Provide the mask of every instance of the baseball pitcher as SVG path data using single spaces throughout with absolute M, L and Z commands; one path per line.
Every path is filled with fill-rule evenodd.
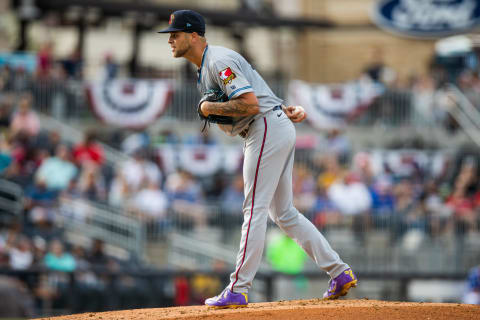
M 358 280 L 348 265 L 344 263 L 315 226 L 293 207 L 292 174 L 296 134 L 293 122 L 301 122 L 307 115 L 301 106 L 282 106 L 282 100 L 275 95 L 260 75 L 239 53 L 223 47 L 208 45 L 205 36 L 205 23 L 202 15 L 190 10 L 180 10 L 171 14 L 168 27 L 159 33 L 170 33 L 168 41 L 175 58 L 183 57 L 198 67 L 198 89 L 203 96 L 197 107 L 200 118 L 206 123 L 217 123 L 224 132 L 231 136 L 240 135 L 244 140 L 244 159 L 243 170 L 245 199 L 243 206 L 244 219 L 240 247 L 237 258 L 235 271 L 231 274 L 230 283 L 220 295 L 205 300 L 205 304 L 211 307 L 222 308 L 246 307 L 248 303 L 248 292 L 262 259 L 268 216 L 290 237 L 298 243 L 323 271 L 328 273 L 331 277 L 329 289 L 324 294 L 325 299 L 335 299 L 346 294 L 350 288 L 356 286 Z

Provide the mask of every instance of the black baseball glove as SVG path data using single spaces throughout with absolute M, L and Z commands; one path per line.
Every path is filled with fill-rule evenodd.
M 205 92 L 203 96 L 200 100 L 197 107 L 197 111 L 200 119 L 205 121 L 202 133 L 205 129 L 207 124 L 213 123 L 222 124 L 233 124 L 233 118 L 229 116 L 210 114 L 208 116 L 204 116 L 201 110 L 201 106 L 202 102 L 206 101 L 213 102 L 224 102 L 229 100 L 226 94 L 219 90 L 211 89 Z

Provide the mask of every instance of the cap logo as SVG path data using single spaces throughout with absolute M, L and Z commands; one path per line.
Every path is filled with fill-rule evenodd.
M 171 13 L 169 21 L 169 25 L 171 25 L 173 22 L 175 17 L 173 13 L 172 15 Z
M 192 25 L 189 23 L 186 24 L 187 27 L 191 27 Z

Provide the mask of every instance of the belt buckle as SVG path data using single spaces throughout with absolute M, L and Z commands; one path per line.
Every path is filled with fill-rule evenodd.
M 239 134 L 242 138 L 246 138 L 246 137 L 248 133 L 248 126 L 247 128 L 240 132 Z

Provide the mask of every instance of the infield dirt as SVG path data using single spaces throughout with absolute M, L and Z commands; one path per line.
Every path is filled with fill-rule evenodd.
M 197 320 L 213 319 L 236 320 L 254 319 L 283 320 L 330 319 L 338 320 L 349 319 L 355 320 L 372 319 L 392 320 L 399 319 L 405 320 L 426 319 L 434 320 L 445 319 L 480 319 L 480 306 L 458 304 L 390 302 L 362 299 L 364 300 L 348 300 L 326 301 L 315 299 L 311 300 L 283 301 L 268 303 L 252 303 L 247 308 L 235 309 L 226 309 L 216 310 L 201 306 L 127 310 L 97 313 L 88 313 L 43 319 L 68 320 L 90 320 L 99 319 L 103 320 L 154 319 L 162 320 L 167 319 Z

